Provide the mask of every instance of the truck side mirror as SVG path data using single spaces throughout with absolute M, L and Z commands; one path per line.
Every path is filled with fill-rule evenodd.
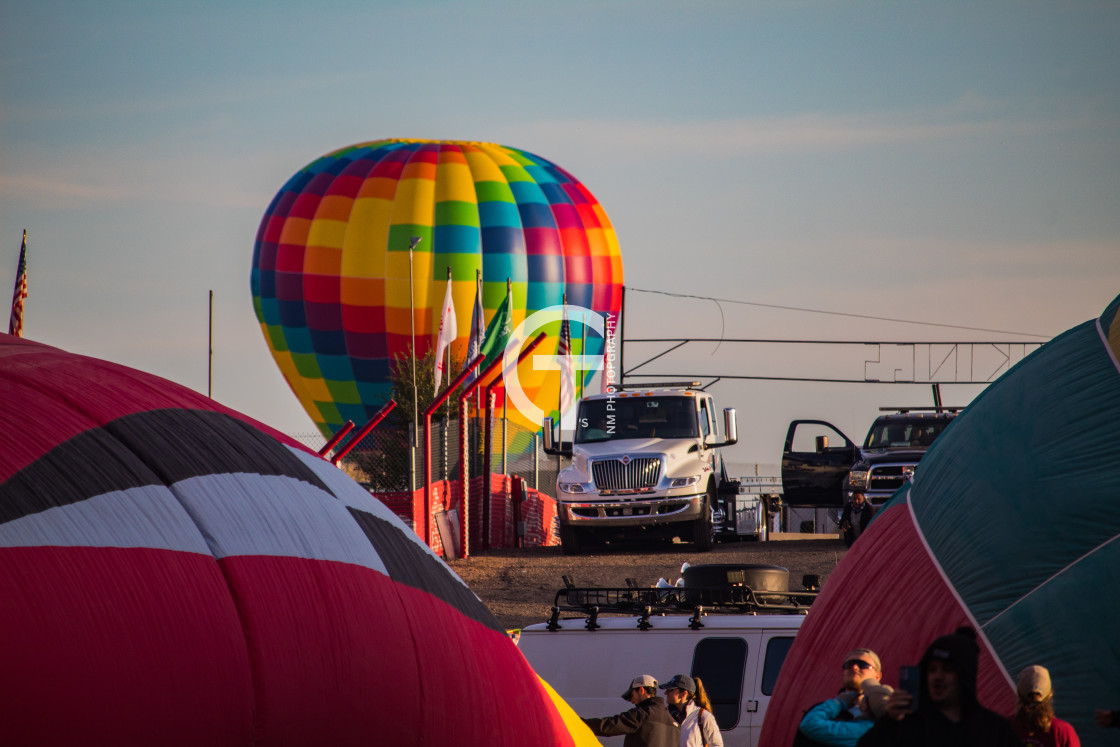
M 815 441 L 816 445 L 816 453 L 822 453 L 827 449 L 829 444 L 828 440 L 828 436 L 824 435 L 816 437 Z
M 726 440 L 720 442 L 706 443 L 706 447 L 717 448 L 734 444 L 738 441 L 737 437 L 736 414 L 735 408 L 725 408 L 724 413 L 724 427 L 726 436 Z
M 547 455 L 570 457 L 572 453 L 570 448 L 565 449 L 562 439 L 557 446 L 554 430 L 554 423 L 552 417 L 545 417 L 542 424 L 543 450 Z
M 725 408 L 724 413 L 724 422 L 725 426 L 726 440 L 723 445 L 731 445 L 737 443 L 737 433 L 736 410 L 733 408 Z
M 546 453 L 551 453 L 554 447 L 554 439 L 553 420 L 550 416 L 543 419 L 542 427 L 543 447 Z

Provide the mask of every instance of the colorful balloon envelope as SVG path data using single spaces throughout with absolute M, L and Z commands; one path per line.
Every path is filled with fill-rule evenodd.
M 528 152 L 492 143 L 389 139 L 358 144 L 329 153 L 297 172 L 276 196 L 262 219 L 255 246 L 251 282 L 256 313 L 277 364 L 306 411 L 326 436 L 348 419 L 361 424 L 374 414 L 390 394 L 390 366 L 397 356 L 407 356 L 414 335 L 418 357 L 434 348 L 450 270 L 457 323 L 453 354 L 462 358 L 469 338 L 477 277 L 481 277 L 483 314 L 489 323 L 511 288 L 513 326 L 534 312 L 564 302 L 589 309 L 602 317 L 620 312 L 623 274 L 617 236 L 601 204 L 579 180 L 552 162 Z M 559 371 L 541 371 L 528 359 L 518 370 L 521 387 L 543 413 L 556 410 L 560 388 Z M 576 347 L 587 337 L 586 356 L 602 353 L 602 339 L 575 324 L 572 331 Z
M 535 674 L 480 600 L 391 511 L 337 469 L 297 443 L 184 387 L 131 369 L 0 334 L 0 661 L 1 742 L 6 745 L 410 745 L 577 745 L 598 743 L 573 713 Z
M 900 665 L 917 665 L 929 643 L 963 625 L 977 630 L 980 649 L 977 691 L 982 704 L 1009 716 L 1016 706 L 1015 683 L 1024 667 L 1041 664 L 1051 672 L 1056 716 L 1073 723 L 1084 746 L 1116 743 L 1092 723 L 1092 708 L 1120 708 L 1120 648 L 1116 647 L 1120 610 L 1120 456 L 1115 439 L 1120 412 L 1120 296 L 1098 317 L 1055 337 L 987 388 L 931 446 L 912 479 L 887 502 L 835 569 L 801 629 L 779 676 L 761 737 L 761 744 L 790 744 L 804 709 L 836 693 L 844 653 L 858 647 L 869 647 L 882 657 L 884 683 L 897 686 Z

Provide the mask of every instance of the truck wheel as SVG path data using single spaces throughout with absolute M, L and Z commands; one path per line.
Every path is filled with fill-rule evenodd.
M 575 528 L 561 525 L 559 531 L 562 550 L 565 555 L 576 555 L 581 552 L 581 548 L 579 536 L 579 531 Z
M 715 499 L 716 493 L 714 483 L 709 482 L 708 492 L 703 504 L 700 517 L 693 522 L 693 534 L 692 538 L 694 549 L 698 552 L 707 552 L 712 549 L 714 529 L 712 521 L 711 508 Z

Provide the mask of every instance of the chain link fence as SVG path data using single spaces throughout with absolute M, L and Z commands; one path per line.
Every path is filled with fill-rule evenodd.
M 540 433 L 498 416 L 493 419 L 491 452 L 487 461 L 485 453 L 483 418 L 473 417 L 468 419 L 466 456 L 470 478 L 483 474 L 488 461 L 491 473 L 522 477 L 530 487 L 552 496 L 559 467 L 559 457 L 545 455 Z M 424 435 L 422 424 L 416 448 L 410 452 L 408 433 L 388 427 L 379 427 L 365 437 L 343 458 L 341 465 L 353 478 L 375 493 L 401 492 L 422 487 L 424 483 Z M 458 417 L 433 421 L 431 433 L 431 481 L 458 481 L 460 474 L 460 464 L 463 458 L 462 438 Z M 327 442 L 318 432 L 288 434 L 316 452 Z

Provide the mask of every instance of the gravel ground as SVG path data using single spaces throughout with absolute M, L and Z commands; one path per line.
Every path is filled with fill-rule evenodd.
M 476 554 L 469 558 L 450 561 L 449 565 L 483 601 L 506 628 L 515 628 L 546 621 L 557 590 L 563 586 L 562 576 L 568 575 L 576 586 L 625 587 L 627 578 L 635 579 L 640 586 L 654 586 L 660 577 L 672 583 L 679 579 L 681 564 L 761 564 L 782 566 L 790 570 L 790 589 L 800 589 L 803 574 L 816 574 L 824 582 L 846 550 L 842 541 L 835 537 L 800 539 L 801 535 L 785 534 L 765 542 L 744 542 L 719 543 L 710 553 L 695 553 L 687 544 L 605 547 L 583 556 L 565 556 L 559 547 L 491 550 Z

